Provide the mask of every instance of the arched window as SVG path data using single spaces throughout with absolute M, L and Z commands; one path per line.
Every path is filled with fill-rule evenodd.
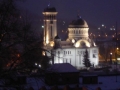
M 74 33 L 75 35 L 75 31 L 74 29 Z

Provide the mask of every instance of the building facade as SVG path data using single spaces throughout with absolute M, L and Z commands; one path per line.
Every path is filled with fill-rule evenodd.
M 89 28 L 87 22 L 81 18 L 79 18 L 76 20 L 74 20 L 69 24 L 68 29 L 68 36 L 67 40 L 63 41 L 62 42 L 60 38 L 58 33 L 57 35 L 57 19 L 56 17 L 57 13 L 55 8 L 49 8 L 49 7 L 45 9 L 43 13 L 44 17 L 44 48 L 49 51 L 45 54 L 50 57 L 52 57 L 52 63 L 69 63 L 79 69 L 79 68 L 84 67 L 83 62 L 84 57 L 83 57 L 86 50 L 87 50 L 89 55 L 89 59 L 92 65 L 98 65 L 98 48 L 95 44 L 93 40 L 89 38 L 89 36 L 88 32 Z

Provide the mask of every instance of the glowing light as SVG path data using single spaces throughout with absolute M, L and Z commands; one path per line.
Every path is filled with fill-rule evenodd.
M 48 34 L 46 37 L 46 44 L 48 44 L 49 43 Z
M 109 54 L 112 55 L 112 53 Z
M 118 46 L 117 49 L 118 50 L 119 50 Z
M 34 64 L 37 66 L 37 63 Z
M 79 47 L 79 43 L 77 43 L 76 42 L 75 47 Z
M 84 40 L 80 40 L 75 43 L 75 47 L 80 47 L 81 46 L 80 43 L 83 42 L 85 43 L 86 47 L 90 47 L 90 43 L 88 41 Z
M 72 43 L 75 43 L 75 41 L 76 40 L 72 39 Z
M 43 50 L 42 55 L 45 56 L 45 51 L 44 52 Z
M 50 43 L 51 48 L 52 47 L 54 46 L 54 42 L 52 40 Z
M 97 29 L 100 30 L 100 27 Z
M 102 27 L 104 27 L 104 24 L 102 24 Z
M 17 54 L 17 57 L 20 57 L 20 54 Z
M 44 28 L 43 24 L 41 27 Z
M 39 66 L 40 67 L 41 67 L 40 63 Z

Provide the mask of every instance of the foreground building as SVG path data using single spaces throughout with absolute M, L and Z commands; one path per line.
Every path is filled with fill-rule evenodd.
M 54 7 L 52 8 L 46 7 L 48 8 L 45 8 L 43 13 L 44 17 L 44 48 L 49 51 L 45 53 L 47 54 L 46 55 L 52 58 L 52 63 L 69 63 L 77 68 L 79 68 L 84 67 L 83 62 L 84 51 L 85 52 L 87 50 L 89 54 L 89 58 L 92 65 L 98 65 L 98 48 L 95 44 L 93 40 L 89 38 L 89 36 L 88 32 L 89 28 L 87 22 L 84 20 L 80 18 L 76 19 L 78 20 L 74 20 L 69 24 L 68 29 L 68 36 L 67 40 L 63 41 L 62 42 L 60 38 L 58 33 L 57 35 L 57 17 L 56 19 L 57 13 L 58 13 Z

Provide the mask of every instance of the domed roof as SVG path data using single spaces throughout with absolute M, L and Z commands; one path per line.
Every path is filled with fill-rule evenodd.
M 56 12 L 56 8 L 54 7 L 48 7 L 44 9 L 44 12 Z
M 56 35 L 54 39 L 59 39 L 61 38 L 57 35 L 57 37 Z
M 88 27 L 87 22 L 84 20 L 80 18 L 76 20 L 74 20 L 70 23 L 69 27 L 76 27 L 74 28 L 81 27 Z

